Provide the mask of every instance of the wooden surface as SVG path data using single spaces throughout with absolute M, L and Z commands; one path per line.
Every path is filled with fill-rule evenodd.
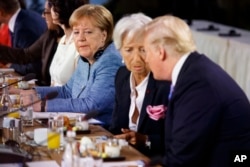
M 20 146 L 24 149 L 33 153 L 33 161 L 53 160 L 55 160 L 60 166 L 62 158 L 63 150 L 59 153 L 53 152 L 49 152 L 46 146 L 31 146 L 24 144 L 23 144 Z M 138 160 L 142 160 L 146 162 L 149 162 L 149 158 L 142 154 L 131 146 L 123 146 L 121 150 L 121 156 L 124 156 L 126 161 Z M 82 136 L 94 137 L 97 136 L 112 136 L 112 134 L 100 126 L 98 125 L 90 125 L 90 134 L 78 135 L 77 134 L 76 140 L 80 140 Z M 35 124 L 33 127 L 26 127 L 25 126 L 24 131 L 32 131 L 36 128 L 42 127 L 43 126 L 36 123 Z
M 61 163 L 63 151 L 62 149 L 59 153 L 50 153 L 47 148 L 47 146 L 33 146 L 25 144 L 21 144 L 21 148 L 25 149 L 27 151 L 32 153 L 33 157 L 33 161 L 56 160 L 55 161 L 60 165 Z M 126 161 L 141 160 L 146 161 L 144 162 L 149 162 L 150 159 L 135 149 L 131 146 L 123 146 L 121 150 L 121 156 L 124 156 Z M 100 126 L 98 125 L 90 125 L 90 134 L 78 135 L 77 134 L 76 140 L 80 140 L 82 136 L 94 137 L 97 136 L 112 136 L 112 134 Z M 34 121 L 34 126 L 30 127 L 26 127 L 24 128 L 24 132 L 32 131 L 36 128 L 46 127 L 45 126 Z M 16 86 L 11 86 L 9 90 L 10 94 L 19 94 L 20 90 L 15 87 Z M 14 76 L 20 76 L 14 72 L 9 72 Z M 2 136 L 0 127 L 0 142 L 2 144 L 2 140 L 1 136 Z M 0 118 L 0 126 L 1 127 L 2 127 L 2 118 Z

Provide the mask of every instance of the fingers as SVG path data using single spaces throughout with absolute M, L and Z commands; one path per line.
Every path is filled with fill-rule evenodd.
M 127 133 L 132 132 L 130 131 L 132 130 L 123 128 L 120 130 L 124 133 Z
M 132 138 L 131 137 L 128 133 L 124 133 L 126 134 L 115 135 L 114 138 L 119 139 L 123 139 L 127 141 L 128 141 Z
M 122 134 L 118 135 L 115 135 L 114 138 L 119 139 L 126 139 L 126 134 Z

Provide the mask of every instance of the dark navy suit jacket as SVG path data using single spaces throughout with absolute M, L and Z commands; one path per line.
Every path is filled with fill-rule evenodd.
M 154 156 L 157 154 L 162 154 L 164 150 L 164 119 L 159 119 L 161 120 L 156 121 L 150 118 L 149 117 L 146 111 L 146 106 L 150 105 L 154 106 L 163 104 L 163 105 L 167 106 L 168 102 L 168 95 L 170 87 L 170 83 L 168 82 L 157 81 L 153 79 L 152 72 L 149 77 L 148 85 L 147 86 L 143 103 L 139 119 L 138 129 L 137 132 L 148 135 L 149 139 L 151 142 L 151 148 L 149 151 L 145 146 L 137 147 L 138 150 L 145 154 L 149 156 Z M 130 97 L 131 92 L 130 87 L 130 71 L 127 70 L 126 67 L 120 67 L 117 73 L 115 81 L 115 88 L 116 92 L 115 99 L 115 104 L 110 131 L 114 134 L 121 134 L 121 128 L 128 128 L 129 124 L 129 119 Z
M 233 162 L 236 151 L 250 151 L 250 106 L 249 101 L 242 90 L 230 76 L 217 65 L 210 60 L 205 56 L 195 52 L 188 57 L 180 71 L 174 90 L 172 97 L 169 103 L 167 115 L 165 123 L 165 151 L 164 164 L 168 167 L 213 167 L 229 167 Z
M 46 31 L 47 27 L 45 21 L 38 13 L 28 10 L 21 9 L 21 10 L 17 16 L 14 28 L 14 31 L 12 35 L 12 47 L 17 48 L 26 48 L 30 46 L 32 44 Z M 41 71 L 41 60 L 37 60 L 36 62 L 28 64 L 23 65 L 17 64 L 12 64 L 10 68 L 14 68 L 16 72 L 21 73 L 19 74 L 24 75 L 28 73 L 39 73 L 36 71 Z

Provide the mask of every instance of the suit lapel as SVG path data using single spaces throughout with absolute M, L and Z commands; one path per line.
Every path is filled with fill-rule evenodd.
M 130 88 L 130 81 L 129 79 L 130 75 L 130 71 L 128 71 L 124 66 L 124 70 L 120 70 L 119 77 L 119 81 L 118 85 L 122 85 L 121 86 L 118 90 L 122 90 L 119 93 L 118 97 L 120 100 L 121 107 L 119 107 L 120 111 L 119 111 L 121 119 L 118 120 L 121 120 L 120 125 L 128 127 L 129 125 L 129 110 L 131 101 L 130 96 L 131 91 Z
M 12 42 L 11 40 L 12 44 L 12 47 L 15 47 L 20 48 L 20 46 L 18 46 L 16 38 L 17 38 L 16 35 L 16 31 L 20 26 L 20 21 L 22 20 L 23 16 L 23 10 L 21 10 L 18 14 L 16 18 L 15 25 L 14 23 L 14 28 L 12 34 Z
M 138 132 L 139 130 L 143 124 L 144 120 L 147 118 L 147 114 L 146 109 L 147 105 L 152 103 L 153 98 L 155 93 L 154 94 L 155 90 L 155 80 L 153 78 L 152 73 L 150 73 L 149 79 L 147 87 L 145 94 L 145 95 L 141 111 L 137 130 Z

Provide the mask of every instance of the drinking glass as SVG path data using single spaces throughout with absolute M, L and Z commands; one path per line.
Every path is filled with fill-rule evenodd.
M 60 134 L 60 149 L 63 150 L 64 148 L 64 117 L 59 115 L 54 118 L 55 119 L 57 120 L 57 127 Z
M 78 130 L 89 130 L 89 125 L 88 120 L 85 120 L 83 115 L 77 115 L 76 118 L 75 126 L 76 126 Z
M 60 127 L 60 121 L 56 119 L 51 120 L 50 119 L 49 123 L 47 138 L 47 146 L 50 151 L 53 151 L 60 152 L 60 141 L 61 135 L 59 125 Z
M 25 105 L 31 104 L 33 101 L 33 96 L 35 95 L 31 94 L 26 94 L 24 95 L 20 95 L 20 105 L 21 109 L 20 110 L 20 114 L 22 122 L 22 126 L 33 126 L 33 105 L 27 106 Z

